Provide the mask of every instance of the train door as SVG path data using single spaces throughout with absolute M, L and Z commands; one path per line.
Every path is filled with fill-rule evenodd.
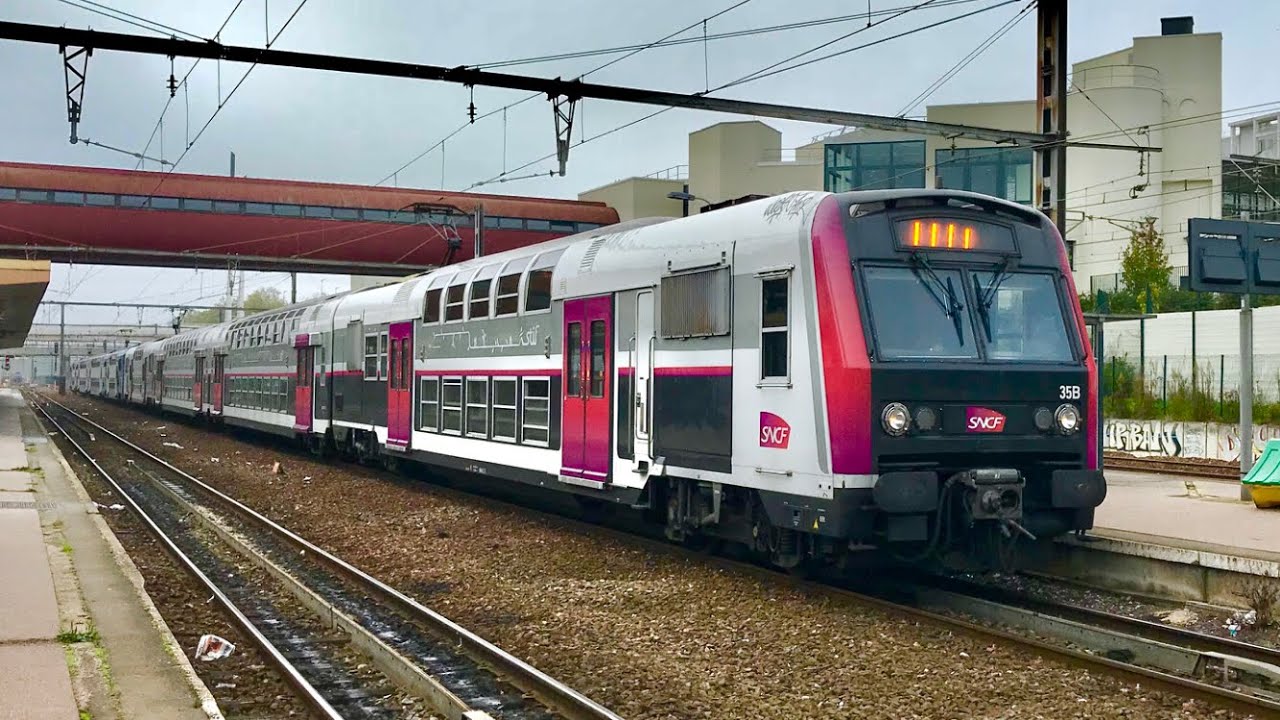
M 293 430 L 300 432 L 309 432 L 313 425 L 312 394 L 312 387 L 314 375 L 314 367 L 315 347 L 306 344 L 309 340 L 309 334 L 298 335 L 295 342 L 296 358 L 295 389 L 295 419 Z
M 412 417 L 411 389 L 413 370 L 413 352 L 412 333 L 413 323 L 411 322 L 393 323 L 389 326 L 388 389 L 387 407 L 388 411 L 388 445 L 400 449 L 408 449 L 411 440 Z
M 204 383 L 204 377 L 205 357 L 195 357 L 195 368 L 192 381 L 193 385 L 193 406 L 196 411 L 202 411 L 202 407 Z
M 212 380 L 212 413 L 219 416 L 222 412 L 223 404 L 223 393 L 225 369 L 225 360 L 226 356 L 222 354 L 216 354 L 214 357 L 214 366 Z
M 564 345 L 562 429 L 562 479 L 571 483 L 583 483 L 595 486 L 608 482 L 612 455 L 610 442 L 612 425 L 610 412 L 611 372 L 612 296 L 605 295 L 564 302 Z
M 634 430 L 634 463 L 636 471 L 643 472 L 648 469 L 650 454 L 650 412 L 651 382 L 655 341 L 654 312 L 654 292 L 644 291 L 637 294 L 636 337 L 633 348 L 633 368 L 634 394 L 632 426 Z

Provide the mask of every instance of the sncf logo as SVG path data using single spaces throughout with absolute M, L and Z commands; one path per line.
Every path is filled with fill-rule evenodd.
M 766 412 L 760 412 L 760 428 L 759 443 L 760 447 L 784 449 L 788 449 L 791 429 L 788 423 L 782 418 L 772 413 Z
M 1006 416 L 994 410 L 981 407 L 971 406 L 967 408 L 966 431 L 976 433 L 1000 433 L 1004 431 Z

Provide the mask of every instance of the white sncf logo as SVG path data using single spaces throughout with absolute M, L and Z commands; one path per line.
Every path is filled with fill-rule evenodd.
M 1066 400 L 1077 400 L 1081 398 L 1081 389 L 1079 385 L 1059 385 L 1059 391 L 1060 395 L 1059 399 Z

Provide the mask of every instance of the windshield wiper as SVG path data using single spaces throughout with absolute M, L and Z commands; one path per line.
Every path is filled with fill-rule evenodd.
M 992 340 L 991 324 L 989 310 L 996 292 L 1009 274 L 1008 269 L 1009 262 L 1006 257 L 995 271 L 991 279 L 984 288 L 980 285 L 976 273 L 971 275 L 975 296 L 978 300 L 978 311 L 987 339 Z
M 952 279 L 949 275 L 944 283 L 937 275 L 924 257 L 917 252 L 911 255 L 913 262 L 912 271 L 925 287 L 929 294 L 943 311 L 945 315 L 951 319 L 960 345 L 964 346 L 964 339 L 962 329 L 962 312 L 965 308 L 958 298 L 953 285 Z

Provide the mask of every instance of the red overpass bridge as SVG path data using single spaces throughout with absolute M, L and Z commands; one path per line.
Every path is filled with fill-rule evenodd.
M 61 262 L 352 274 L 403 275 L 485 254 L 511 249 L 618 222 L 617 211 L 601 203 L 564 200 L 306 182 L 0 162 L 0 258 L 40 259 Z

